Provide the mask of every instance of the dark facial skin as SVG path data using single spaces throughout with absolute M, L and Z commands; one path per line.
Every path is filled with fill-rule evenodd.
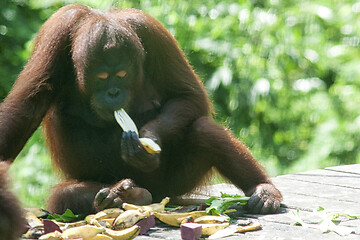
M 99 117 L 110 122 L 114 120 L 114 111 L 123 108 L 127 108 L 133 98 L 135 86 L 139 84 L 136 72 L 138 70 L 126 57 L 122 58 L 116 56 L 126 56 L 126 54 L 115 49 L 110 49 L 104 52 L 90 64 L 86 78 L 86 88 L 89 93 L 91 105 Z

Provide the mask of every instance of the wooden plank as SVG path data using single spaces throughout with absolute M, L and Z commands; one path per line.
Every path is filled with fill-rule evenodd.
M 325 168 L 326 170 L 342 172 L 356 174 L 360 175 L 360 164 L 354 164 L 352 165 L 346 165 L 331 167 Z
M 288 208 L 293 209 L 297 209 L 297 208 L 308 211 L 312 211 L 317 209 L 320 206 L 330 211 L 339 211 L 347 213 L 356 215 L 360 215 L 360 210 L 359 205 L 353 202 L 341 201 L 337 199 L 333 199 L 325 197 L 313 196 L 306 196 L 295 193 L 283 193 L 284 200 L 283 202 Z
M 333 232 L 327 233 L 323 233 L 319 230 L 316 229 L 306 228 L 300 226 L 296 226 L 260 221 L 262 225 L 262 229 L 260 231 L 248 232 L 239 236 L 239 237 L 233 239 L 276 239 L 297 240 L 302 239 L 313 240 L 326 239 L 326 240 L 330 239 L 335 240 L 352 240 L 359 239 L 359 235 L 354 235 L 354 234 L 342 237 Z
M 321 214 L 316 211 L 318 206 L 315 202 L 314 206 L 302 208 L 297 205 L 293 206 L 289 206 L 292 208 L 282 208 L 282 212 L 277 214 L 261 215 L 254 214 L 250 214 L 239 211 L 239 217 L 245 217 L 254 218 L 271 222 L 285 224 L 290 224 L 294 223 L 294 219 L 292 217 L 292 211 L 300 210 L 300 214 L 301 218 L 310 222 L 320 221 L 321 219 L 319 214 Z M 334 205 L 333 203 L 326 202 L 320 206 L 324 207 L 327 213 L 341 213 L 359 216 L 359 209 L 357 205 L 351 204 L 346 204 L 346 207 L 341 206 L 341 204 Z M 343 223 L 344 225 L 358 228 L 360 232 L 360 219 L 353 219 L 350 221 L 346 221 Z M 306 202 L 311 203 L 311 199 L 305 199 Z M 285 204 L 288 204 L 287 200 L 289 199 L 285 198 Z M 300 204 L 303 204 L 300 199 Z M 343 208 L 347 208 L 344 211 Z
M 278 223 L 289 225 L 295 223 L 295 220 L 291 217 L 292 215 L 291 211 L 297 211 L 294 209 L 286 209 L 286 212 L 284 213 L 265 215 L 246 214 L 242 216 L 251 218 L 255 218 L 261 220 L 269 222 Z M 300 210 L 300 215 L 303 220 L 308 223 L 319 222 L 322 220 L 320 213 L 316 212 L 308 211 L 304 211 Z M 360 219 L 351 219 L 353 220 L 344 219 L 344 222 L 341 222 L 340 225 L 356 228 L 360 231 Z M 333 213 L 334 213 L 339 211 L 332 211 L 331 207 L 327 208 L 325 208 L 328 213 L 332 212 Z M 352 213 L 350 209 L 346 211 L 341 213 Z M 356 211 L 356 208 L 351 210 Z
M 289 179 L 307 182 L 312 183 L 319 183 L 325 185 L 343 186 L 344 187 L 360 189 L 360 175 L 341 172 L 332 171 L 324 170 L 315 170 L 296 174 L 292 174 L 281 176 L 274 178 L 285 182 Z
M 360 189 L 350 189 L 346 187 L 328 185 L 324 185 L 319 183 L 314 183 L 304 182 L 300 180 L 296 180 L 283 178 L 276 178 L 272 180 L 274 183 L 284 195 L 290 193 L 294 194 L 298 194 L 305 198 L 309 196 L 325 198 L 330 200 L 335 199 L 343 201 L 353 202 L 354 204 L 359 202 L 360 193 Z

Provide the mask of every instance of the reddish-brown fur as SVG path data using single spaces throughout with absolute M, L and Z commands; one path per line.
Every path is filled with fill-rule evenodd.
M 56 186 L 49 202 L 50 211 L 62 212 L 68 207 L 77 212 L 87 213 L 94 211 L 92 202 L 96 193 L 101 189 L 111 186 L 125 178 L 133 179 L 138 186 L 148 189 L 156 201 L 165 196 L 174 197 L 188 192 L 198 185 L 209 170 L 214 167 L 249 196 L 253 194 L 253 202 L 249 207 L 257 212 L 272 212 L 278 210 L 282 195 L 273 185 L 261 167 L 251 155 L 247 148 L 222 127 L 214 123 L 211 117 L 212 108 L 203 85 L 185 58 L 176 41 L 160 23 L 148 15 L 138 10 L 113 10 L 105 13 L 80 5 L 69 5 L 59 10 L 44 24 L 37 37 L 33 54 L 18 78 L 12 90 L 0 107 L 0 160 L 13 161 L 28 139 L 42 121 L 53 162 L 60 170 L 69 182 Z M 87 67 L 94 58 L 101 55 L 102 49 L 116 47 L 124 43 L 119 42 L 119 38 L 132 42 L 139 61 L 136 75 L 137 87 L 132 90 L 132 99 L 127 109 L 140 131 L 140 135 L 155 139 L 162 148 L 159 164 L 155 171 L 145 172 L 127 164 L 122 157 L 121 143 L 122 129 L 116 124 L 115 119 L 108 121 L 103 120 L 92 110 L 97 106 L 87 98 Z M 115 36 L 116 40 L 100 39 L 96 33 L 106 30 Z M 150 166 L 159 162 L 143 159 Z M 155 108 L 153 102 L 158 102 Z
M 18 239 L 18 236 L 25 231 L 25 222 L 23 218 L 24 217 L 18 201 L 15 197 L 11 192 L 7 190 L 7 181 L 8 181 L 6 173 L 9 164 L 6 162 L 0 162 L 0 240 L 13 240 Z

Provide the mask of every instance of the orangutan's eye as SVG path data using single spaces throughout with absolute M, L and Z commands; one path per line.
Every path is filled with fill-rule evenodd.
M 121 78 L 126 76 L 127 75 L 127 71 L 123 70 L 122 70 L 118 72 L 117 71 L 116 76 L 121 77 Z
M 106 72 L 101 72 L 95 75 L 97 76 L 97 77 L 101 79 L 107 79 L 109 76 L 110 75 Z

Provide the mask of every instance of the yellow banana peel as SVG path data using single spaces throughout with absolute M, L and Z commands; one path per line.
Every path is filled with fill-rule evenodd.
M 115 218 L 117 217 L 124 212 L 122 209 L 118 208 L 108 208 L 110 209 L 105 209 L 99 212 L 94 215 L 94 219 L 99 220 L 101 220 L 111 218 Z
M 236 228 L 238 233 L 250 231 L 254 231 L 260 229 L 261 227 L 261 225 L 259 221 L 254 221 L 249 224 L 250 225 L 242 226 L 238 225 Z
M 91 220 L 94 219 L 95 215 L 96 214 L 89 214 L 91 215 L 87 215 L 84 220 L 89 224 L 90 224 Z
M 113 238 L 109 236 L 102 234 L 98 234 L 93 237 L 88 238 L 85 240 L 113 240 Z
M 148 211 L 151 213 L 156 212 L 160 212 L 164 211 L 166 205 L 170 200 L 170 198 L 169 197 L 165 197 L 160 203 L 154 203 L 149 205 L 139 206 L 140 205 L 135 205 L 127 203 L 123 203 L 122 208 L 126 210 L 136 210 L 140 209 L 144 211 Z
M 70 223 L 66 223 L 64 224 L 66 225 L 61 225 L 65 223 L 60 223 L 61 222 L 54 221 L 59 227 L 60 225 L 61 230 L 64 231 L 64 230 L 72 228 L 86 225 L 88 223 L 84 220 L 79 221 Z
M 47 215 L 49 215 L 49 212 L 41 208 L 35 207 L 26 207 L 24 208 L 26 212 L 30 212 L 34 214 L 36 217 L 41 218 L 46 218 Z
M 104 228 L 91 225 L 86 225 L 84 226 L 76 227 L 68 229 L 67 229 L 61 234 L 62 238 L 66 239 L 79 238 L 88 238 L 96 236 L 99 233 L 101 233 L 105 231 L 105 229 Z
M 224 216 L 219 216 L 209 215 L 205 215 L 207 216 L 202 216 L 195 219 L 194 222 L 197 223 L 204 223 L 208 224 L 223 223 L 228 222 L 229 218 Z
M 193 212 L 177 213 L 170 213 L 168 212 L 164 213 L 154 212 L 155 217 L 157 218 L 161 221 L 169 225 L 175 226 L 179 227 L 183 220 L 189 217 L 191 217 L 194 219 L 206 215 L 206 212 L 204 211 L 191 211 Z
M 119 230 L 128 228 L 134 225 L 135 225 L 135 223 L 144 218 L 150 216 L 150 215 L 149 211 L 143 211 L 139 209 L 137 210 L 129 210 L 124 212 L 117 217 L 114 221 L 112 227 L 113 230 Z
M 108 219 L 103 219 L 98 221 L 98 222 L 100 225 L 100 226 L 108 228 L 111 228 L 113 223 L 115 219 L 116 218 L 110 218 Z
M 109 236 L 114 240 L 127 240 L 135 238 L 140 232 L 140 227 L 136 225 L 135 225 L 131 227 L 123 230 L 113 230 L 106 228 L 104 234 Z
M 236 233 L 240 233 L 244 232 L 257 230 L 261 228 L 261 224 L 257 221 L 255 221 L 245 226 L 234 225 L 230 225 L 230 226 L 218 231 L 215 233 L 209 236 L 208 239 L 221 239 L 225 237 L 230 236 Z
M 207 224 L 200 224 L 202 227 L 202 235 L 208 236 L 213 234 L 219 231 L 224 229 L 230 225 L 230 224 L 226 222 L 227 223 L 223 223 Z
M 32 212 L 28 211 L 25 213 L 25 217 L 28 224 L 31 228 L 35 228 L 41 226 L 43 226 L 43 222 Z
M 59 240 L 63 239 L 62 236 L 62 234 L 58 231 L 53 231 L 55 232 L 51 232 L 43 235 L 38 239 L 41 240 Z

